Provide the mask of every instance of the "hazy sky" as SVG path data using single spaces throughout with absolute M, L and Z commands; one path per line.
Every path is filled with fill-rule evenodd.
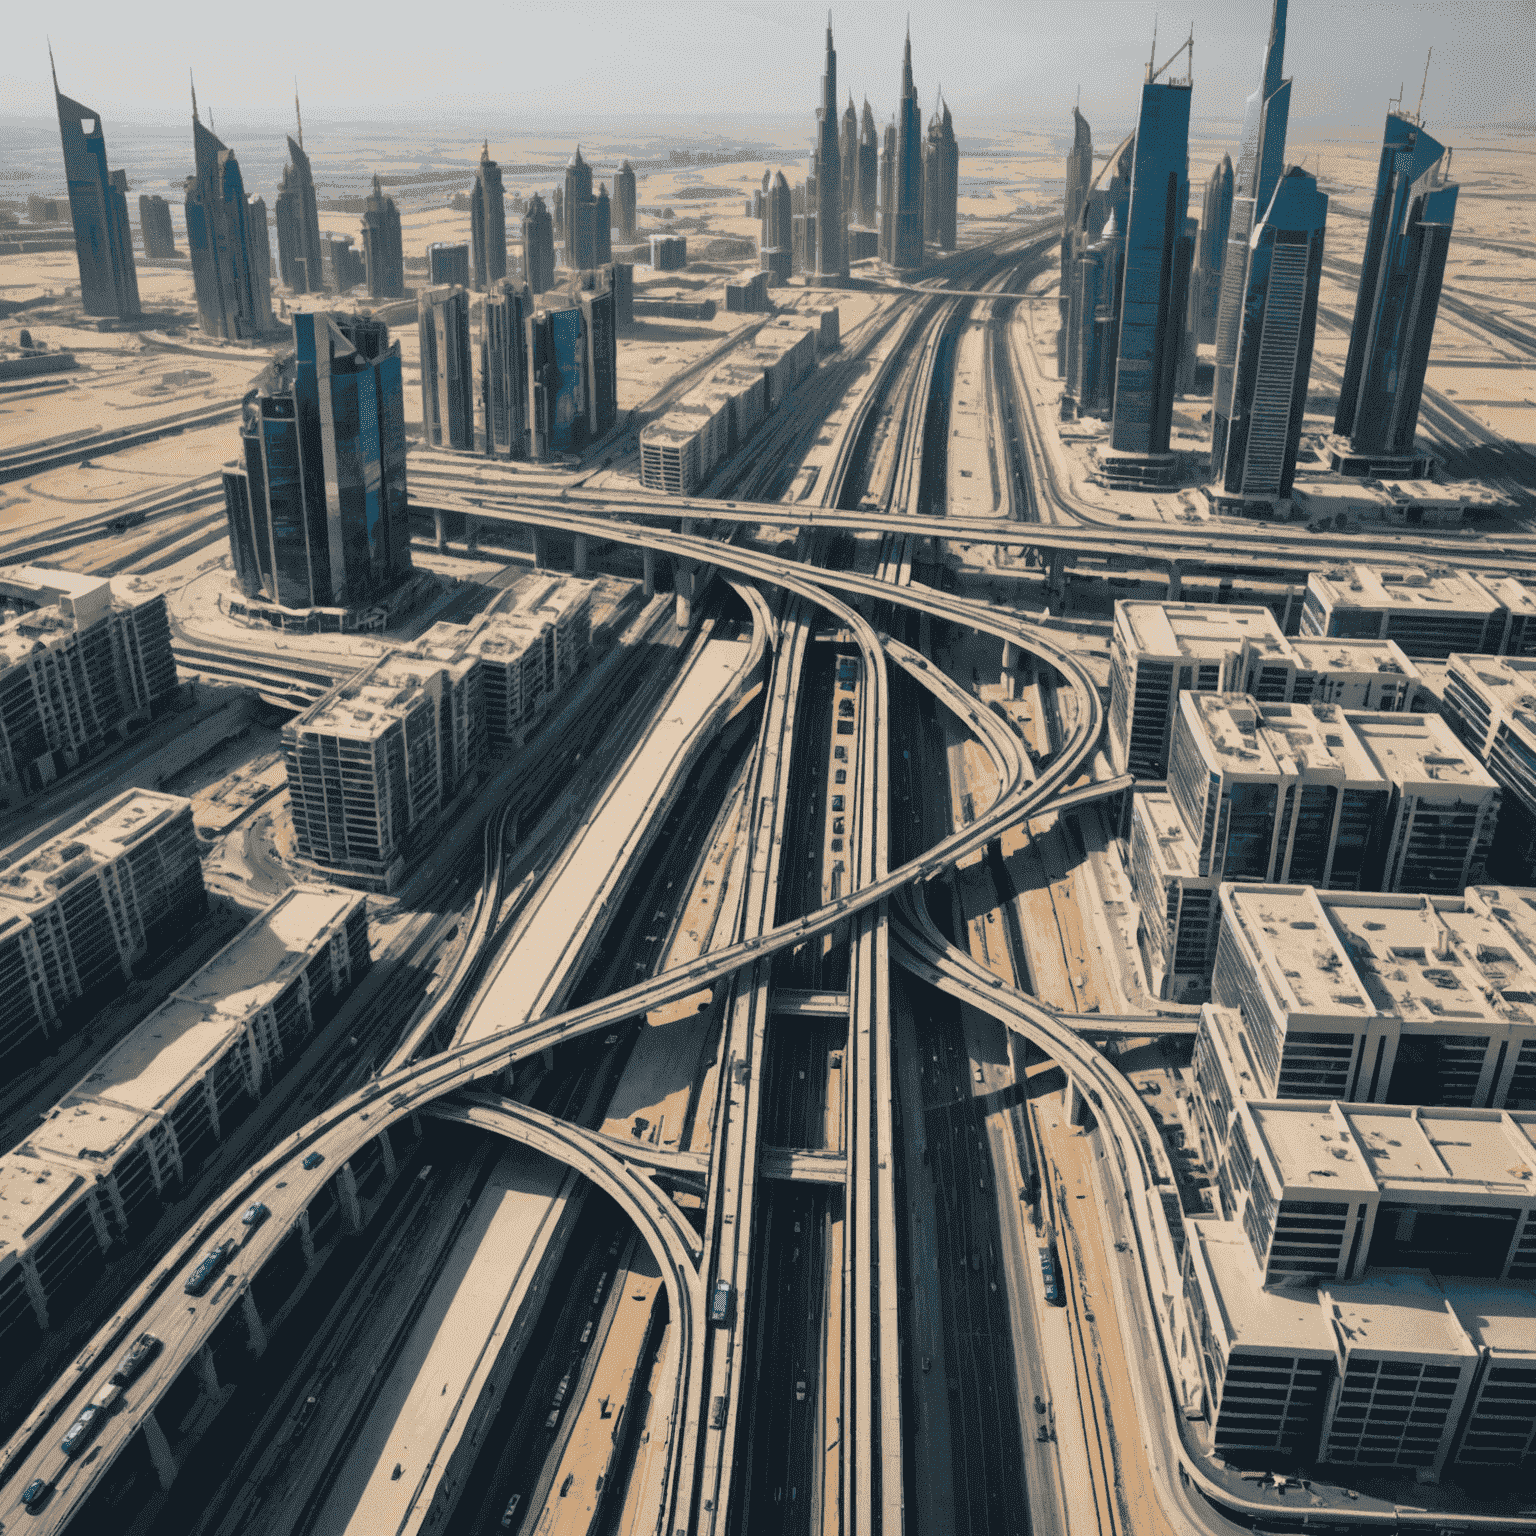
M 112 118 L 179 122 L 188 112 L 187 70 L 195 69 L 199 98 L 225 124 L 287 115 L 296 73 L 308 119 L 472 118 L 494 133 L 600 115 L 799 114 L 815 106 L 825 11 L 793 0 L 691 6 L 663 0 L 582 0 L 577 4 L 340 4 L 324 0 L 293 6 L 209 0 L 125 4 L 120 0 L 72 0 L 68 7 L 16 6 L 0 68 L 0 116 L 51 114 L 44 32 L 51 21 L 62 89 Z M 1240 116 L 1243 98 L 1254 88 L 1271 0 L 960 0 L 911 12 L 915 73 L 926 112 L 941 81 L 963 137 L 966 116 L 1058 123 L 1081 85 L 1083 110 L 1103 138 L 1130 122 L 1156 20 L 1159 64 L 1195 26 L 1194 118 L 1220 122 Z M 1286 72 L 1294 77 L 1292 123 L 1378 125 L 1387 100 L 1406 80 L 1408 105 L 1416 102 L 1427 48 L 1435 48 L 1424 111 L 1432 126 L 1454 138 L 1457 124 L 1532 121 L 1536 52 L 1536 0 L 1291 0 Z M 892 112 L 898 87 L 904 13 L 901 7 L 845 0 L 834 13 L 842 94 L 868 95 L 881 122 Z

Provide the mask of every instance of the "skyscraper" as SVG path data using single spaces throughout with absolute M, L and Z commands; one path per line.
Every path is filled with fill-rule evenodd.
M 1420 478 L 1428 472 L 1430 458 L 1414 452 L 1417 418 L 1459 188 L 1446 180 L 1450 155 L 1412 113 L 1390 113 L 1387 120 L 1349 345 L 1334 426 L 1335 433 L 1350 440 L 1347 447 L 1336 445 L 1332 454 L 1334 469 L 1349 475 Z
M 584 271 L 596 268 L 596 213 L 591 170 L 578 145 L 566 169 L 562 202 L 565 232 L 565 266 L 572 271 Z
M 1093 158 L 1091 128 L 1075 104 L 1073 110 L 1073 143 L 1066 160 L 1064 204 L 1064 224 L 1060 253 L 1059 312 L 1062 340 L 1058 350 L 1058 372 L 1065 374 L 1066 336 L 1073 263 L 1077 256 L 1077 227 L 1084 210 L 1093 176 Z
M 169 205 L 164 198 L 153 195 L 141 195 L 139 199 L 140 223 L 146 258 L 152 259 L 173 258 L 177 255 L 174 232 L 170 217 Z
M 1216 349 L 1212 415 L 1214 463 L 1216 424 L 1221 417 L 1231 418 L 1233 381 L 1250 242 L 1255 223 L 1267 209 L 1282 172 L 1291 83 L 1282 79 L 1287 0 L 1273 0 L 1271 30 L 1265 53 L 1261 85 L 1247 102 L 1224 259 L 1215 331 Z
M 526 458 L 527 376 L 526 321 L 532 310 L 532 296 L 526 286 L 504 279 L 489 290 L 482 314 L 482 399 L 486 430 L 485 450 L 488 456 L 513 459 Z
M 540 195 L 536 193 L 529 198 L 522 221 L 523 275 L 531 291 L 535 295 L 545 292 L 554 286 L 554 239 L 552 219 Z
M 905 40 L 900 103 L 896 128 L 893 226 L 888 261 L 897 268 L 919 267 L 923 261 L 922 123 L 919 104 L 912 72 L 910 34 L 909 30 Z
M 394 200 L 384 194 L 378 174 L 373 177 L 371 194 L 365 203 L 362 224 L 362 232 L 366 278 L 370 296 L 374 298 L 401 297 L 404 292 L 404 260 L 400 219 Z
M 775 173 L 766 196 L 761 239 L 760 266 L 776 274 L 777 280 L 782 281 L 788 276 L 788 268 L 793 247 L 792 193 L 781 170 Z
M 617 322 L 615 294 L 611 283 L 593 292 L 583 292 L 579 300 L 583 323 L 584 371 L 586 381 L 587 441 L 595 440 L 611 429 L 617 417 L 617 357 L 616 342 Z
M 610 200 L 606 185 L 600 185 L 594 204 L 593 221 L 594 236 L 593 267 L 607 265 L 612 261 L 612 214 Z
M 127 184 L 125 173 L 108 171 L 103 129 L 99 113 L 59 93 L 55 72 L 53 79 L 79 271 L 82 307 L 86 315 L 134 318 L 141 313 L 126 200 Z
M 839 144 L 842 204 L 844 225 L 854 220 L 857 212 L 854 198 L 857 175 L 859 137 L 859 121 L 851 94 L 842 118 Z
M 879 255 L 881 261 L 889 265 L 894 263 L 896 220 L 896 201 L 895 186 L 897 171 L 896 129 L 894 123 L 887 123 L 885 130 L 879 165 L 880 192 Z
M 237 157 L 199 120 L 193 91 L 195 173 L 186 182 L 185 218 L 201 329 L 208 335 L 229 340 L 259 338 L 271 329 L 271 260 L 264 201 L 246 197 Z
M 274 206 L 278 243 L 278 264 L 281 281 L 294 293 L 319 292 L 323 289 L 321 247 L 317 200 L 310 161 L 302 146 L 302 127 L 297 141 L 291 136 L 286 139 L 290 162 L 285 168 Z
M 1280 181 L 1250 245 L 1247 286 L 1242 310 L 1230 417 L 1217 417 L 1213 437 L 1212 474 L 1217 493 L 1268 509 L 1287 506 L 1291 495 L 1312 355 L 1328 199 L 1301 167 L 1293 167 Z
M 471 234 L 473 281 L 476 290 L 485 291 L 506 276 L 506 239 L 503 183 L 499 164 L 489 158 L 487 140 L 483 147 L 471 193 Z
M 854 173 L 854 222 L 865 228 L 872 229 L 876 227 L 879 207 L 878 176 L 879 144 L 871 107 L 866 97 L 863 107 Z
M 636 231 L 637 189 L 635 173 L 629 161 L 624 159 L 615 175 L 613 198 L 615 215 L 621 243 L 633 243 Z
M 825 47 L 825 63 L 822 81 L 822 101 L 816 112 L 818 134 L 816 156 L 817 166 L 815 272 L 818 277 L 847 276 L 844 210 L 841 161 L 836 103 L 836 56 L 829 13 Z
M 1069 232 L 1073 257 L 1070 269 L 1065 342 L 1061 350 L 1066 387 L 1062 409 L 1067 413 L 1108 419 L 1113 408 L 1121 300 L 1123 296 L 1124 235 L 1129 205 L 1131 169 L 1135 152 L 1135 133 L 1124 139 L 1086 189 L 1076 223 Z
M 469 287 L 470 269 L 469 247 L 462 243 L 434 242 L 427 247 L 428 285 L 456 284 L 465 287 Z
M 928 129 L 924 163 L 924 240 L 947 252 L 956 248 L 958 175 L 958 151 L 950 111 L 941 98 Z
M 1210 343 L 1215 340 L 1218 303 L 1233 203 L 1233 170 L 1230 157 L 1224 154 L 1206 185 L 1195 254 L 1191 287 L 1198 343 Z
M 398 344 L 391 345 L 384 323 L 356 316 L 299 311 L 292 318 L 295 353 L 272 364 L 244 403 L 241 431 L 243 458 L 222 471 L 236 579 L 245 595 L 291 609 L 364 607 L 378 601 L 411 575 L 401 363 Z
M 474 448 L 474 410 L 468 291 L 454 284 L 424 289 L 418 296 L 421 383 L 423 398 L 423 427 L 426 440 L 431 445 L 457 449 Z
M 1100 455 L 1101 471 L 1108 476 L 1145 483 L 1166 478 L 1176 466 L 1169 453 L 1172 402 L 1185 326 L 1191 243 L 1184 231 L 1188 197 L 1187 164 L 1188 118 L 1193 81 L 1157 78 L 1178 57 L 1177 53 L 1159 71 L 1149 62 L 1139 113 L 1128 210 L 1110 450 Z

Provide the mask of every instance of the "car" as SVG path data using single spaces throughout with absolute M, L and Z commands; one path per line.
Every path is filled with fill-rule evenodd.
M 724 1324 L 729 1319 L 733 1294 L 733 1288 L 729 1281 L 721 1279 L 717 1283 L 712 1296 L 710 1310 L 710 1321 Z
M 118 1386 L 125 1386 L 132 1382 L 161 1349 L 162 1341 L 152 1333 L 146 1332 L 138 1337 L 112 1373 L 110 1380 Z
M 837 733 L 840 735 L 850 735 L 854 733 L 854 726 L 851 720 L 840 720 L 837 724 Z
M 30 1511 L 35 1511 L 41 1507 L 52 1487 L 51 1483 L 42 1476 L 32 1480 L 21 1494 L 20 1501 L 23 1507 Z
M 255 1231 L 270 1215 L 269 1207 L 264 1203 L 258 1201 L 249 1206 L 241 1217 L 241 1224 L 247 1228 Z
M 322 1164 L 324 1160 L 324 1154 L 318 1151 L 313 1151 L 303 1159 L 301 1166 L 306 1171 L 312 1170 Z
M 832 829 L 834 834 L 842 835 L 845 831 L 845 819 L 842 817 L 835 817 L 832 824 Z
M 983 1074 L 981 1065 L 974 1066 L 974 1081 L 978 1083 L 983 1083 Z
M 99 1421 L 105 1416 L 104 1411 L 99 1405 L 92 1403 L 86 1406 L 70 1426 L 60 1443 L 60 1448 L 66 1457 L 73 1457 L 84 1449 L 99 1428 Z
M 606 1046 L 611 1046 L 617 1043 L 620 1036 L 616 1033 L 609 1033 L 605 1038 L 604 1042 Z
M 931 1357 L 925 1354 L 922 1358 L 922 1370 L 927 1373 L 931 1368 Z
M 208 1251 L 184 1282 L 184 1291 L 190 1295 L 201 1295 L 215 1277 L 225 1266 L 237 1247 L 233 1239 L 226 1239 Z
M 831 844 L 831 850 L 835 853 L 839 853 L 843 851 L 843 839 L 840 837 L 833 837 Z
M 834 761 L 846 763 L 848 761 L 846 747 L 839 745 L 834 747 Z
M 847 772 L 844 768 L 835 770 L 834 783 L 841 785 L 846 784 Z
M 834 795 L 832 798 L 832 810 L 839 813 L 845 809 L 845 797 L 842 795 Z
M 797 1402 L 804 1402 L 806 1395 L 806 1383 L 804 1379 L 800 1379 L 796 1381 L 795 1390 L 795 1398 Z
M 502 1529 L 507 1530 L 511 1529 L 514 1523 L 516 1513 L 521 1503 L 521 1493 L 515 1493 L 510 1499 L 501 1518 L 500 1525 Z
M 307 1428 L 318 1407 L 318 1400 L 316 1396 L 310 1394 L 306 1399 L 294 1421 L 292 1435 L 296 1437 L 304 1432 Z

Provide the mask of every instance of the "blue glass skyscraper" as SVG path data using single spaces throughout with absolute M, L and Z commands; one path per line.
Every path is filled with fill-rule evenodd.
M 223 478 L 236 579 L 244 594 L 291 609 L 364 607 L 380 600 L 411 575 L 400 349 L 381 322 L 357 317 L 302 311 L 293 317 L 294 354 L 276 361 L 245 401 L 241 432 L 243 460 L 225 467 Z
M 1257 218 L 1266 211 L 1282 174 L 1291 84 L 1282 78 L 1287 0 L 1274 0 L 1270 36 L 1266 46 L 1261 86 L 1247 101 L 1238 165 L 1236 171 L 1216 319 L 1212 417 L 1212 474 L 1220 474 L 1226 425 L 1233 415 L 1234 373 L 1246 282 L 1250 238 Z
M 1350 440 L 1347 449 L 1337 445 L 1332 455 L 1335 469 L 1351 475 L 1419 478 L 1428 472 L 1429 456 L 1414 454 L 1416 425 L 1457 200 L 1458 186 L 1447 181 L 1448 153 L 1414 115 L 1388 114 L 1349 347 L 1334 425 L 1335 433 Z
M 1234 415 L 1222 423 L 1222 459 L 1214 466 L 1218 503 L 1226 497 L 1270 510 L 1290 501 L 1314 340 L 1328 198 L 1318 190 L 1315 178 L 1294 166 L 1279 182 L 1269 206 L 1250 243 L 1245 297 L 1241 312 L 1233 393 Z
M 1173 396 L 1184 329 L 1192 245 L 1185 231 L 1188 196 L 1187 143 L 1192 80 L 1158 80 L 1149 64 L 1137 126 L 1125 236 L 1124 266 L 1110 451 L 1100 456 L 1101 469 L 1118 478 L 1155 481 L 1172 473 L 1173 463 L 1168 457 Z

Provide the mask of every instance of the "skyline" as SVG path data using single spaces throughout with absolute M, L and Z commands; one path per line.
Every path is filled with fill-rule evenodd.
M 621 26 L 618 7 L 598 0 L 595 22 L 611 12 L 615 26 L 595 25 L 581 52 L 564 62 L 555 17 L 519 23 L 524 47 L 543 56 L 536 82 L 497 75 L 496 55 L 454 57 L 450 39 L 419 38 L 408 53 L 381 45 L 367 70 L 298 72 L 311 124 L 499 115 L 501 123 L 619 122 L 653 117 L 789 120 L 816 101 L 818 70 L 803 44 L 807 27 L 825 25 L 824 8 L 732 7 L 735 28 L 701 28 L 693 50 L 674 47 L 678 28 L 704 17 L 695 7 L 672 6 L 638 36 Z M 1111 124 L 1125 115 L 1125 81 L 1141 74 L 1156 26 L 1164 53 L 1195 28 L 1194 124 L 1240 120 L 1267 5 L 1195 0 L 1175 14 L 1148 0 L 1091 0 L 1068 15 L 1015 15 L 1002 6 L 974 1 L 939 17 L 918 12 L 913 19 L 913 50 L 925 108 L 939 85 L 956 111 L 975 124 L 996 116 L 1046 125 L 1069 113 L 1080 84 L 1084 116 Z M 1341 11 L 1318 0 L 1299 0 L 1292 13 L 1298 40 L 1289 67 L 1308 88 L 1298 93 L 1293 115 L 1299 125 L 1364 126 L 1402 88 L 1406 106 L 1417 102 L 1427 49 L 1435 49 L 1422 110 L 1441 131 L 1536 119 L 1536 90 L 1519 62 L 1536 52 L 1536 10 L 1518 0 L 1403 5 L 1371 0 Z M 290 122 L 295 54 L 276 38 L 243 38 L 239 63 L 200 17 L 196 30 L 173 31 L 180 6 L 164 22 L 167 35 L 197 37 L 184 51 L 161 46 L 150 56 L 139 33 L 118 11 L 89 0 L 57 50 L 65 88 L 90 96 L 108 120 L 149 124 L 177 122 L 185 114 L 187 69 L 199 80 L 204 101 L 228 123 Z M 856 3 L 835 9 L 843 92 L 872 102 L 879 123 L 894 112 L 903 13 Z M 15 38 L 0 83 L 7 118 L 50 117 L 46 62 L 46 23 Z M 341 12 L 315 16 L 312 59 L 359 47 Z M 122 92 L 124 56 L 139 58 L 134 95 Z M 982 29 L 999 44 L 980 51 L 965 43 Z M 417 80 L 437 82 L 435 93 L 410 88 Z M 461 81 L 451 97 L 442 94 L 440 81 Z M 591 107 L 572 106 L 586 89 Z M 252 82 L 271 86 L 252 96 Z

